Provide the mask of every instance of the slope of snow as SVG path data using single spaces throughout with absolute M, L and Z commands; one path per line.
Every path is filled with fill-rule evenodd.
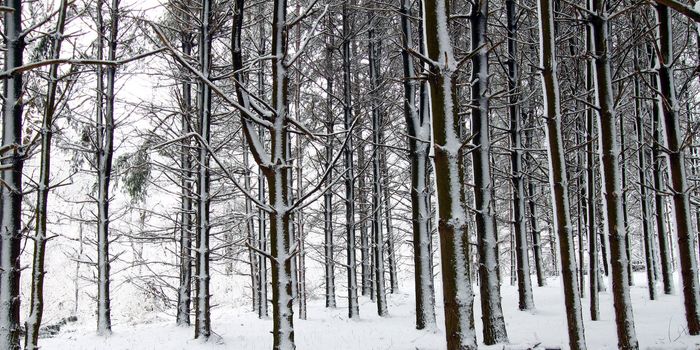
M 120 324 L 114 324 L 114 334 L 107 338 L 95 336 L 93 320 L 66 328 L 55 338 L 39 340 L 43 349 L 60 350 L 116 350 L 187 349 L 195 350 L 212 349 L 269 350 L 272 346 L 271 319 L 259 320 L 256 315 L 248 310 L 221 304 L 212 311 L 212 329 L 216 335 L 207 344 L 193 339 L 193 329 L 174 326 L 174 317 L 156 314 L 161 321 L 133 326 Z M 443 332 L 418 331 L 414 329 L 414 303 L 411 285 L 404 284 L 401 293 L 388 296 L 390 316 L 385 318 L 376 317 L 376 306 L 366 298 L 360 298 L 361 320 L 348 320 L 345 302 L 341 298 L 337 309 L 325 309 L 322 299 L 310 300 L 308 308 L 308 320 L 295 322 L 295 337 L 298 348 L 306 350 L 325 349 L 361 350 L 380 349 L 406 349 L 436 350 L 445 349 Z M 513 344 L 504 348 L 524 349 L 538 344 L 548 347 L 563 347 L 567 345 L 566 324 L 559 281 L 550 277 L 548 287 L 534 287 L 536 312 L 518 312 L 517 288 L 506 284 L 502 287 L 503 307 L 509 336 Z M 640 286 L 631 288 L 637 334 L 642 349 L 700 349 L 700 337 L 691 337 L 686 334 L 681 295 L 661 295 L 658 301 L 647 301 L 647 292 L 642 283 L 644 274 L 635 274 L 635 279 Z M 586 339 L 589 349 L 616 349 L 617 345 L 611 294 L 604 291 L 601 295 L 601 321 L 591 322 L 588 316 L 588 299 L 583 299 Z M 477 334 L 481 334 L 479 303 L 475 303 L 475 319 Z M 438 306 L 438 325 L 442 328 L 442 309 Z M 503 344 L 487 347 L 482 345 L 483 349 L 504 349 Z M 437 300 L 443 300 L 439 294 Z

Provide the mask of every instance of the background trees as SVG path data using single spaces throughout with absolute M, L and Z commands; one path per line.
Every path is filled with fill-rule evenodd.
M 359 318 L 364 297 L 376 303 L 379 316 L 391 315 L 391 293 L 408 290 L 407 276 L 415 286 L 417 329 L 436 328 L 435 288 L 442 288 L 448 349 L 508 342 L 499 287 L 508 280 L 519 287 L 519 310 L 529 310 L 539 287 L 555 276 L 563 280 L 571 347 L 585 348 L 581 298 L 590 298 L 590 319 L 598 320 L 605 275 L 609 275 L 618 313 L 620 347 L 636 348 L 629 296 L 630 271 L 645 269 L 650 299 L 654 299 L 657 279 L 671 295 L 674 269 L 680 269 L 689 334 L 698 333 L 697 224 L 693 222 L 696 152 L 697 33 L 691 23 L 696 11 L 672 0 L 653 6 L 640 2 L 593 2 L 587 7 L 565 2 L 514 0 L 496 8 L 486 0 L 462 3 L 433 0 L 392 3 L 364 0 L 334 2 L 303 0 L 266 2 L 173 0 L 154 9 L 128 1 L 37 2 L 7 1 L 4 8 L 3 132 L 0 273 L 0 348 L 18 349 L 22 324 L 26 324 L 26 349 L 37 349 L 43 314 L 84 317 L 97 309 L 97 333 L 110 334 L 111 319 L 162 311 L 185 327 L 195 315 L 195 338 L 211 338 L 211 310 L 223 300 L 244 303 L 265 319 L 271 301 L 275 348 L 294 349 L 294 310 L 303 321 L 308 299 L 323 298 L 327 308 L 347 307 L 349 318 Z M 478 281 L 484 334 L 476 337 L 472 281 Z M 127 295 L 137 295 L 143 304 L 114 306 Z M 20 269 L 32 260 L 32 279 L 20 279 Z M 63 285 L 49 272 L 65 277 L 69 270 L 73 284 Z M 70 294 L 70 312 L 57 305 Z

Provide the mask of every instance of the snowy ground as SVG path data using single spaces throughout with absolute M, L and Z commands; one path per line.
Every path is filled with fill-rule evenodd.
M 40 345 L 47 350 L 99 350 L 204 349 L 270 350 L 272 346 L 271 319 L 260 320 L 247 309 L 233 308 L 222 304 L 212 311 L 212 329 L 221 338 L 205 344 L 193 339 L 193 329 L 176 327 L 171 317 L 159 316 L 163 320 L 134 326 L 115 324 L 113 336 L 105 339 L 94 335 L 94 325 L 92 321 L 67 327 L 56 338 L 40 340 Z M 333 349 L 352 350 L 389 349 L 410 350 L 445 349 L 443 332 L 418 331 L 414 329 L 414 304 L 412 286 L 404 284 L 401 293 L 389 296 L 389 318 L 376 317 L 376 306 L 365 298 L 361 298 L 361 321 L 349 320 L 341 298 L 339 308 L 331 310 L 325 309 L 322 300 L 311 300 L 308 309 L 309 318 L 305 321 L 295 320 L 295 334 L 298 350 Z M 518 312 L 516 287 L 504 285 L 502 289 L 503 305 L 510 340 L 513 344 L 559 346 L 566 349 L 567 339 L 561 289 L 558 279 L 550 279 L 548 287 L 534 287 L 536 312 Z M 642 349 L 700 349 L 700 337 L 686 336 L 681 295 L 661 295 L 658 301 L 649 302 L 643 273 L 634 277 L 638 284 L 632 290 L 637 335 Z M 589 349 L 616 349 L 616 337 L 610 292 L 602 292 L 601 297 L 601 321 L 586 321 L 586 339 Z M 478 294 L 475 304 L 477 335 L 481 336 Z M 438 294 L 438 324 L 442 328 L 441 296 Z M 583 299 L 584 318 L 588 320 L 588 299 Z M 500 345 L 489 347 L 481 345 L 485 349 L 508 349 L 509 346 Z

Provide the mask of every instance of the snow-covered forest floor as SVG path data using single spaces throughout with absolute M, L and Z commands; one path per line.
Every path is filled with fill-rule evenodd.
M 42 339 L 42 348 L 49 350 L 94 350 L 209 349 L 266 350 L 272 347 L 272 319 L 260 319 L 247 308 L 221 303 L 212 310 L 212 328 L 219 338 L 212 338 L 208 344 L 193 339 L 193 329 L 175 326 L 173 317 L 166 315 L 151 315 L 154 321 L 146 324 L 128 325 L 115 322 L 113 335 L 107 338 L 94 335 L 94 320 L 88 319 L 66 327 L 56 338 Z M 326 310 L 322 299 L 310 300 L 307 320 L 295 320 L 297 348 L 302 350 L 333 349 L 351 350 L 392 349 L 406 350 L 419 349 L 444 349 L 444 330 L 420 331 L 414 329 L 414 297 L 410 280 L 405 279 L 398 294 L 389 295 L 389 318 L 376 317 L 376 305 L 367 298 L 360 298 L 361 319 L 357 321 L 348 319 L 344 301 L 339 300 L 339 308 Z M 516 287 L 504 283 L 502 290 L 503 309 L 511 343 L 526 346 L 513 348 L 524 349 L 539 344 L 543 348 L 566 348 L 567 341 L 566 324 L 560 282 L 557 278 L 549 278 L 547 287 L 534 287 L 536 312 L 518 312 Z M 635 273 L 636 286 L 631 288 L 637 335 L 642 349 L 700 349 L 700 338 L 686 335 L 682 296 L 660 294 L 658 301 L 649 301 L 643 273 Z M 601 293 L 601 321 L 592 322 L 588 316 L 588 298 L 583 298 L 586 338 L 589 349 L 615 349 L 617 342 L 610 291 Z M 477 335 L 481 337 L 480 309 L 477 289 L 477 293 L 474 305 Z M 442 327 L 441 289 L 437 283 L 438 324 Z M 505 349 L 503 344 L 489 347 L 481 345 L 485 349 Z

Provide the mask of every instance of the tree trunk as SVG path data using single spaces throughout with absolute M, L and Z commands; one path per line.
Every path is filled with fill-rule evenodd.
M 260 255 L 258 257 L 259 278 L 258 299 L 259 301 L 258 318 L 264 318 L 268 317 L 268 265 L 267 257 Z M 264 251 L 268 251 L 267 220 L 266 222 L 267 213 L 259 207 L 258 212 L 258 249 Z M 259 63 L 259 67 L 257 75 L 257 93 L 259 98 L 265 100 L 265 63 L 262 59 Z M 259 202 L 263 204 L 267 204 L 267 199 L 265 195 L 266 190 L 265 175 L 260 167 L 258 173 L 257 193 Z M 258 56 L 261 57 L 265 56 L 266 38 L 266 21 L 260 21 L 258 31 L 259 36 L 258 41 Z M 258 16 L 263 19 L 266 15 L 265 8 L 266 3 L 260 3 L 258 6 Z M 264 139 L 264 130 L 262 126 L 259 126 L 260 139 Z M 239 28 L 238 33 L 243 29 Z
M 586 271 L 584 241 L 584 227 L 585 223 L 583 219 L 584 215 L 585 207 L 582 206 L 582 201 L 586 194 L 584 188 L 584 183 L 581 176 L 576 176 L 577 195 L 576 204 L 577 224 L 576 228 L 578 241 L 579 285 L 580 291 L 580 295 L 582 299 L 586 297 L 585 278 Z M 578 169 L 582 169 L 584 164 L 580 152 L 576 152 L 576 165 Z M 578 145 L 582 144 L 580 133 L 577 132 L 575 138 L 577 146 Z M 578 117 L 575 122 L 578 130 L 582 130 L 583 128 L 579 123 Z
M 305 320 L 307 316 L 305 250 L 304 221 L 304 216 L 303 209 L 299 208 L 293 216 L 296 222 L 296 243 L 298 251 L 296 258 L 297 270 L 292 272 L 296 279 L 296 299 L 298 300 L 299 316 L 300 320 Z M 295 157 L 297 162 L 296 169 L 296 191 L 291 191 L 296 194 L 296 198 L 292 197 L 289 202 L 292 202 L 300 199 L 303 193 L 303 157 L 304 153 L 301 135 L 297 135 L 296 140 L 296 150 Z M 301 120 L 300 106 L 301 100 L 301 83 L 302 77 L 299 73 L 295 82 L 294 97 L 296 120 Z M 297 26 L 296 31 L 295 50 L 298 52 L 301 48 L 301 26 Z M 297 2 L 295 10 L 295 16 L 299 18 L 301 11 L 301 4 Z M 293 187 L 291 176 L 291 171 L 294 167 L 290 167 L 290 192 Z M 288 151 L 291 152 L 291 144 Z M 291 265 L 294 267 L 294 260 Z
M 656 4 L 657 20 L 658 52 L 657 77 L 660 94 L 658 101 L 663 118 L 668 154 L 668 175 L 670 182 L 669 190 L 671 194 L 674 218 L 673 222 L 676 235 L 679 254 L 680 268 L 688 333 L 692 335 L 700 335 L 700 286 L 698 282 L 698 269 L 695 252 L 695 238 L 692 229 L 690 209 L 690 191 L 687 183 L 685 155 L 685 145 L 682 141 L 678 111 L 679 107 L 676 97 L 672 66 L 674 58 L 672 50 L 672 21 L 669 9 L 665 6 Z
M 210 157 L 207 146 L 210 142 L 211 108 L 212 101 L 211 88 L 200 80 L 198 92 L 199 134 L 204 145 L 199 145 L 198 152 L 197 196 L 198 196 L 196 245 L 195 254 L 196 273 L 195 278 L 196 287 L 195 330 L 195 338 L 202 338 L 207 340 L 211 334 L 210 305 L 210 297 L 209 284 L 210 280 L 209 267 L 209 257 L 210 253 L 209 242 L 210 226 L 209 222 L 210 210 L 210 171 L 209 167 Z M 212 40 L 210 23 L 212 15 L 212 5 L 211 0 L 202 0 L 200 19 L 199 61 L 201 72 L 207 79 L 210 73 Z
M 386 147 L 382 147 L 379 151 L 380 152 L 381 162 L 380 162 L 382 178 L 382 187 L 386 228 L 386 244 L 387 256 L 389 267 L 390 287 L 390 291 L 393 295 L 398 292 L 398 277 L 395 247 L 393 230 L 394 226 L 392 218 L 392 210 L 391 195 L 389 187 L 389 178 Z M 384 123 L 383 121 L 386 114 L 382 112 L 379 124 L 383 126 L 380 129 L 380 139 L 381 145 L 385 143 L 383 128 Z
M 190 326 L 192 271 L 192 236 L 193 224 L 192 215 L 193 209 L 192 196 L 192 161 L 190 153 L 190 139 L 183 139 L 181 146 L 181 187 L 180 246 L 180 269 L 177 306 L 176 323 L 181 326 Z M 185 135 L 191 132 L 191 121 L 190 116 L 192 105 L 192 89 L 189 76 L 185 74 L 182 78 L 181 115 L 181 134 Z M 190 56 L 192 52 L 192 34 L 182 31 L 181 36 L 183 54 Z
M 464 183 L 463 158 L 459 136 L 459 123 L 455 75 L 457 68 L 448 32 L 448 19 L 447 2 L 443 0 L 425 0 L 424 5 L 425 12 L 424 29 L 428 56 L 433 62 L 430 68 L 429 81 L 431 89 L 431 108 L 433 120 L 434 158 L 436 177 L 436 183 L 439 206 L 438 215 L 438 229 L 440 238 L 445 319 L 445 330 L 447 341 L 447 350 L 475 350 L 477 347 L 473 316 L 473 295 L 469 273 L 469 250 L 466 226 L 467 220 L 464 196 L 461 185 Z
M 508 112 L 510 117 L 511 159 L 512 182 L 514 233 L 516 256 L 519 310 L 534 310 L 534 305 L 530 275 L 526 221 L 526 201 L 525 184 L 522 162 L 524 148 L 521 135 L 522 125 L 522 119 L 520 105 L 520 75 L 517 60 L 518 56 L 516 8 L 515 0 L 507 0 L 506 4 L 508 32 L 508 77 L 509 101 Z
M 375 301 L 373 272 L 373 250 L 371 246 L 373 238 L 371 238 L 371 199 L 368 204 L 368 198 L 372 195 L 368 192 L 366 184 L 368 180 L 366 171 L 361 171 L 357 176 L 357 196 L 356 211 L 360 219 L 356 224 L 356 231 L 359 231 L 360 237 L 360 258 L 361 292 L 363 296 L 369 296 L 372 301 Z M 365 157 L 365 145 L 364 141 L 357 144 L 355 151 L 357 154 L 357 168 L 365 170 L 368 166 Z M 362 133 L 360 128 L 356 128 L 354 132 L 358 139 L 362 141 Z
M 373 14 L 370 13 L 368 34 L 369 70 L 372 112 L 372 139 L 373 143 L 372 150 L 372 231 L 374 263 L 375 287 L 378 315 L 383 317 L 388 315 L 388 311 L 386 303 L 385 275 L 384 262 L 384 241 L 382 229 L 382 199 L 381 201 L 382 192 L 380 180 L 381 176 L 381 170 L 380 166 L 381 158 L 379 148 L 382 140 L 380 138 L 381 118 L 380 103 L 381 99 L 377 94 L 379 87 L 379 71 L 378 43 L 375 37 L 374 27 L 376 24 L 376 20 Z
M 533 254 L 538 285 L 540 287 L 547 285 L 545 270 L 543 265 L 542 246 L 540 231 L 539 231 L 537 223 L 537 216 L 535 198 L 535 185 L 533 180 L 527 180 L 527 199 L 529 214 L 530 233 L 532 238 Z M 525 143 L 528 148 L 534 148 L 534 143 L 531 136 L 532 130 L 525 130 Z M 532 116 L 531 113 L 535 113 L 533 108 L 528 113 L 527 118 L 531 120 Z M 534 85 L 534 80 L 529 82 Z
M 595 194 L 595 187 L 596 185 L 594 157 L 596 153 L 594 138 L 594 111 L 589 107 L 586 112 L 587 155 L 586 164 L 586 193 L 587 227 L 588 241 L 589 279 L 590 309 L 590 318 L 595 321 L 599 319 L 599 276 L 600 272 L 599 261 L 599 252 L 597 228 L 597 202 Z M 590 69 L 590 63 L 587 63 L 587 82 L 588 90 L 592 90 L 593 84 L 592 69 Z M 587 40 L 590 45 L 590 34 L 587 34 Z
M 345 171 L 345 188 L 346 224 L 345 222 L 347 245 L 348 305 L 348 314 L 350 318 L 355 318 L 359 317 L 359 304 L 357 292 L 356 259 L 355 247 L 356 243 L 355 230 L 354 166 L 353 161 L 353 138 L 350 134 L 344 153 Z M 346 132 L 352 132 L 351 127 L 353 123 L 352 108 L 350 52 L 350 20 L 348 12 L 348 5 L 345 1 L 342 7 L 342 32 L 343 42 L 342 44 L 344 88 L 344 127 Z
M 260 311 L 260 272 L 258 255 L 251 247 L 259 246 L 256 237 L 254 221 L 253 206 L 252 200 L 247 195 L 245 199 L 246 221 L 246 234 L 249 247 L 249 258 L 251 281 L 251 287 L 252 309 L 254 313 Z M 244 189 L 251 194 L 251 174 L 249 156 L 249 148 L 243 135 L 241 142 L 243 146 L 243 163 L 245 175 L 244 176 Z
M 334 246 L 333 221 L 333 191 L 329 189 L 324 194 L 324 235 L 325 239 L 324 243 L 325 275 L 325 306 L 331 308 L 336 308 L 335 283 Z M 328 136 L 325 147 L 325 160 L 324 167 L 329 170 L 329 175 L 325 185 L 330 186 L 333 180 L 333 170 L 331 167 L 331 160 L 333 156 L 333 138 L 334 126 L 333 103 L 333 86 L 334 82 L 333 59 L 334 46 L 333 35 L 328 35 L 328 42 L 325 50 L 326 78 L 326 129 Z M 334 16 L 328 15 L 328 29 L 333 28 L 332 20 Z
M 116 67 L 108 65 L 105 69 L 98 68 L 98 78 L 97 153 L 98 193 L 97 199 L 98 211 L 97 243 L 98 253 L 98 294 L 97 331 L 98 335 L 111 335 L 110 281 L 109 234 L 109 212 L 110 196 L 109 192 L 111 180 L 114 130 L 115 75 Z M 105 33 L 101 15 L 102 9 L 102 1 L 98 1 L 98 22 L 99 32 L 104 34 L 107 38 L 107 59 L 112 61 L 116 60 L 116 55 L 119 15 L 119 0 L 113 0 L 109 9 L 110 15 L 109 33 Z M 98 59 L 102 59 L 104 41 L 98 38 Z M 103 77 L 106 77 L 106 86 L 103 86 Z
M 662 108 L 660 103 L 652 103 L 652 113 L 653 135 L 657 141 L 652 143 L 652 151 L 653 171 L 655 211 L 656 225 L 661 271 L 664 293 L 669 295 L 674 293 L 673 269 L 671 263 L 673 253 L 669 239 L 669 232 L 665 216 L 665 199 L 662 192 L 665 187 L 663 173 L 663 159 L 661 155 L 660 146 L 665 144 L 665 136 L 662 130 Z M 650 64 L 653 70 L 658 61 L 654 50 L 650 45 L 649 49 L 651 57 Z M 659 82 L 655 76 L 651 78 L 651 83 L 653 91 L 658 91 Z
M 539 230 L 537 226 L 536 207 L 534 199 L 534 185 L 532 181 L 528 181 L 528 195 L 530 198 L 528 202 L 530 213 L 530 226 L 533 248 L 533 256 L 535 264 L 538 286 L 542 287 L 546 285 L 546 278 L 543 263 L 541 242 Z
M 476 226 L 478 243 L 479 261 L 480 296 L 482 313 L 484 344 L 489 345 L 508 342 L 508 339 L 501 307 L 501 300 L 498 273 L 499 268 L 498 261 L 497 234 L 495 216 L 494 190 L 492 180 L 490 160 L 491 146 L 489 125 L 488 58 L 487 37 L 488 0 L 481 0 L 473 8 L 470 16 L 471 28 L 471 49 L 478 52 L 472 57 L 471 116 L 471 124 L 475 149 L 472 153 Z
M 625 152 L 626 147 L 625 140 L 624 115 L 620 114 L 618 118 L 619 119 L 620 151 L 620 168 L 622 185 L 621 190 L 622 190 L 621 195 L 623 223 L 623 229 L 625 240 L 625 245 L 626 247 L 625 252 L 627 265 L 626 268 L 626 272 L 628 276 L 628 285 L 633 287 L 634 281 L 632 272 L 631 249 L 631 236 L 629 230 L 628 220 L 627 191 L 627 177 L 626 164 L 627 162 Z
M 546 121 L 546 134 L 548 143 L 549 171 L 553 211 L 553 230 L 558 235 L 561 264 L 561 269 L 569 338 L 569 345 L 572 350 L 580 350 L 586 348 L 578 284 L 576 274 L 576 266 L 573 239 L 571 231 L 571 225 L 565 156 L 562 137 L 559 87 L 555 54 L 554 19 L 554 12 L 551 0 L 538 0 L 540 27 L 541 72 Z
M 47 227 L 48 197 L 50 189 L 51 142 L 53 131 L 53 121 L 55 112 L 58 83 L 58 65 L 54 64 L 49 67 L 48 82 L 41 133 L 40 173 L 39 177 L 35 215 L 36 224 L 35 228 L 31 288 L 30 311 L 25 324 L 25 350 L 39 350 L 38 344 L 39 332 L 42 320 L 44 303 L 43 292 L 45 270 L 44 266 L 45 250 L 48 237 Z M 49 56 L 53 59 L 58 59 L 60 55 L 66 18 L 67 0 L 61 0 L 55 32 L 59 35 L 51 38 L 51 50 Z
M 23 80 L 22 72 L 18 72 L 4 79 L 3 89 L 2 134 L 2 165 L 8 167 L 0 172 L 3 184 L 0 188 L 1 212 L 0 223 L 0 349 L 19 350 L 19 339 L 21 330 L 19 314 L 20 310 L 19 290 L 20 286 L 21 223 L 22 189 L 22 173 L 24 157 L 21 153 L 23 104 L 21 99 Z M 4 35 L 4 70 L 8 71 L 23 65 L 23 55 L 25 44 L 22 32 L 22 0 L 6 0 L 4 5 L 12 9 L 3 13 Z
M 638 173 L 640 184 L 640 192 L 641 222 L 643 233 L 643 243 L 645 254 L 645 260 L 648 290 L 650 300 L 654 300 L 657 298 L 656 294 L 654 270 L 654 264 L 653 237 L 651 232 L 650 223 L 648 219 L 650 215 L 649 202 L 647 191 L 648 184 L 647 183 L 646 149 L 644 123 L 642 111 L 641 86 L 639 75 L 634 75 L 634 88 L 635 108 L 634 108 L 638 146 Z M 636 73 L 640 72 L 639 61 L 639 46 L 634 46 L 634 69 Z
M 590 24 L 592 28 L 596 91 L 599 116 L 598 121 L 602 191 L 602 196 L 604 200 L 604 235 L 610 238 L 609 242 L 610 246 L 612 277 L 612 288 L 619 349 L 630 350 L 639 348 L 634 325 L 634 320 L 630 296 L 625 227 L 623 210 L 624 194 L 622 186 L 623 173 L 620 164 L 620 145 L 617 140 L 616 110 L 614 105 L 608 41 L 608 23 L 607 2 L 603 0 L 594 0 L 592 9 L 593 13 Z
M 402 51 L 404 100 L 403 111 L 407 126 L 409 153 L 411 164 L 411 201 L 414 265 L 416 329 L 436 329 L 434 286 L 433 282 L 431 242 L 432 234 L 429 222 L 431 216 L 430 207 L 430 187 L 428 183 L 429 150 L 430 142 L 430 117 L 421 95 L 421 101 L 417 105 L 416 96 L 415 65 L 409 50 L 412 44 L 411 7 L 411 0 L 402 0 L 400 9 L 403 47 Z M 421 30 L 419 49 L 420 53 L 424 55 L 424 48 Z M 426 83 L 420 80 L 420 94 L 424 92 Z M 421 14 L 422 19 L 422 6 L 419 6 Z

